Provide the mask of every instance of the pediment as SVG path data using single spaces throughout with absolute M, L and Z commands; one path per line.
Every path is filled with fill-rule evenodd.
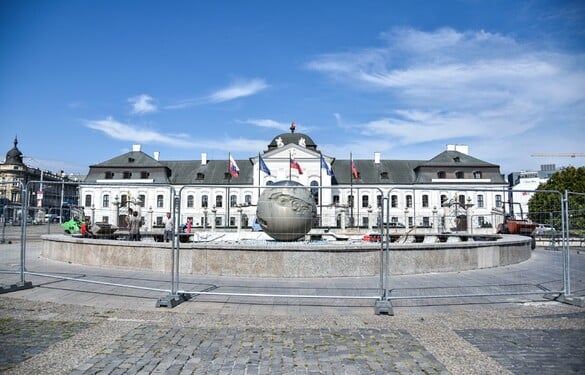
M 319 158 L 320 154 L 319 153 L 296 144 L 288 144 L 283 146 L 265 153 L 261 157 L 265 160 L 272 159 L 281 159 L 288 158 L 292 155 L 297 159 L 315 158 Z

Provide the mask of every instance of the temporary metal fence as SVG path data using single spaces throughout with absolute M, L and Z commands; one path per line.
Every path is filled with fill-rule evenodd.
M 275 188 L 271 186 L 207 186 L 199 185 L 175 187 L 163 184 L 110 184 L 108 189 L 102 184 L 43 183 L 43 188 L 63 191 L 58 207 L 49 207 L 32 194 L 39 182 L 35 181 L 19 187 L 23 198 L 21 213 L 30 213 L 31 219 L 21 219 L 19 223 L 21 250 L 18 269 L 2 269 L 3 283 L 30 287 L 27 276 L 67 280 L 104 286 L 147 290 L 164 295 L 157 301 L 157 306 L 172 307 L 194 296 L 252 298 L 299 298 L 329 300 L 373 300 L 378 313 L 392 313 L 391 302 L 420 299 L 488 297 L 537 294 L 571 294 L 569 224 L 576 216 L 582 214 L 582 206 L 570 208 L 569 196 L 584 196 L 578 193 L 549 191 L 526 191 L 535 194 L 554 194 L 559 196 L 561 217 L 562 249 L 555 252 L 553 264 L 531 260 L 530 267 L 504 267 L 500 269 L 463 271 L 455 279 L 452 274 L 436 273 L 416 275 L 417 285 L 410 284 L 413 275 L 397 275 L 390 271 L 394 256 L 400 245 L 395 239 L 416 232 L 432 235 L 464 232 L 473 235 L 496 232 L 506 219 L 506 192 L 501 189 L 479 189 L 450 187 L 417 189 L 395 188 L 384 191 L 377 187 L 297 187 L 292 189 L 310 189 L 317 202 L 314 225 L 319 233 L 349 233 L 357 239 L 364 234 L 379 234 L 381 238 L 379 253 L 379 270 L 363 284 L 356 287 L 329 288 L 320 292 L 311 287 L 310 280 L 274 278 L 257 282 L 248 279 L 245 286 L 229 284 L 205 286 L 205 279 L 198 284 L 198 276 L 182 273 L 181 259 L 184 251 L 193 251 L 180 240 L 188 237 L 192 243 L 195 234 L 213 230 L 231 232 L 254 230 L 256 205 L 261 192 Z M 84 217 L 92 223 L 115 224 L 123 236 L 126 232 L 126 218 L 133 209 L 140 213 L 144 238 L 153 241 L 162 235 L 165 213 L 171 212 L 174 222 L 174 235 L 167 254 L 171 270 L 154 283 L 130 282 L 119 276 L 120 270 L 111 270 L 111 277 L 97 276 L 93 278 L 27 266 L 27 228 L 42 228 L 41 232 L 50 234 L 62 232 L 60 224 L 79 207 Z M 538 275 L 546 266 L 548 275 L 554 266 L 554 280 L 541 280 Z M 193 236 L 185 236 L 184 230 L 189 219 Z M 478 199 L 483 194 L 482 210 L 479 214 Z M 17 275 L 18 279 L 7 279 L 4 275 Z M 3 229 L 8 221 L 3 213 Z M 18 216 L 11 212 L 11 223 Z M 215 192 L 223 198 L 217 201 Z M 207 190 L 207 201 L 202 197 Z M 3 265 L 11 263 L 4 258 Z

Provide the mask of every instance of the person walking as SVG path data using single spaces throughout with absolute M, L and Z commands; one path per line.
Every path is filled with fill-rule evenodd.
M 167 212 L 166 216 L 163 221 L 164 225 L 164 242 L 167 242 L 172 241 L 174 229 L 174 223 L 170 212 Z
M 138 217 L 138 211 L 133 211 L 131 219 L 130 217 L 129 225 L 130 241 L 140 241 L 140 233 L 141 219 L 142 218 Z

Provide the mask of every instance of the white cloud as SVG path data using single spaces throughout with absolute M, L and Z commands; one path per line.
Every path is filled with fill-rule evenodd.
M 103 120 L 85 121 L 85 126 L 98 131 L 113 139 L 135 143 L 144 144 L 153 144 L 175 148 L 198 149 L 208 151 L 214 150 L 224 152 L 235 152 L 256 153 L 257 151 L 266 147 L 266 139 L 260 140 L 240 138 L 231 138 L 226 135 L 221 139 L 213 135 L 213 139 L 205 139 L 201 138 L 193 139 L 184 134 L 179 134 L 163 133 L 149 129 L 145 129 L 135 125 L 124 124 L 109 117 Z
M 157 106 L 153 102 L 153 98 L 146 94 L 142 94 L 128 99 L 128 102 L 132 105 L 131 112 L 133 114 L 138 114 L 140 115 L 155 112 L 157 111 Z
M 253 95 L 267 88 L 268 86 L 263 79 L 256 78 L 249 80 L 241 80 L 234 83 L 228 87 L 217 91 L 212 94 L 208 96 L 209 101 L 216 103 L 218 103 L 232 100 Z
M 287 131 L 290 126 L 290 123 L 287 123 L 279 122 L 269 119 L 246 119 L 248 120 L 241 121 L 241 123 L 255 126 L 263 128 L 275 129 L 283 132 Z
M 142 143 L 163 144 L 180 147 L 191 147 L 191 142 L 182 135 L 165 134 L 155 131 L 147 129 L 142 129 L 136 126 L 122 123 L 115 120 L 111 117 L 109 117 L 104 120 L 86 121 L 85 126 L 91 129 L 97 130 L 114 139 Z
M 167 109 L 179 109 L 211 103 L 220 103 L 254 95 L 264 90 L 269 87 L 263 79 L 254 78 L 252 79 L 244 79 L 236 81 L 229 86 L 204 97 L 183 100 L 175 104 L 172 104 L 165 107 Z
M 323 73 L 336 80 L 363 90 L 392 95 L 392 106 L 387 111 L 390 115 L 360 123 L 362 136 L 390 137 L 399 144 L 413 144 L 454 139 L 487 139 L 492 141 L 507 137 L 516 137 L 536 129 L 553 126 L 567 129 L 585 117 L 585 56 L 574 53 L 539 50 L 533 45 L 524 45 L 507 36 L 481 31 L 461 32 L 447 28 L 431 32 L 408 29 L 398 29 L 381 35 L 387 45 L 348 53 L 322 55 L 307 64 L 307 68 Z M 559 123 L 560 117 L 574 122 Z

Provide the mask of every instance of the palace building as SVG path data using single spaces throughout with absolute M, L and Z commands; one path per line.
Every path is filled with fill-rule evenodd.
M 97 221 L 125 226 L 125 219 L 131 210 L 139 210 L 147 229 L 161 225 L 165 214 L 173 210 L 173 198 L 178 204 L 181 224 L 191 219 L 194 227 L 253 227 L 259 194 L 268 186 L 280 180 L 293 180 L 309 188 L 316 204 L 316 225 L 325 228 L 354 227 L 374 227 L 379 226 L 381 207 L 386 201 L 390 209 L 383 219 L 396 227 L 432 227 L 437 224 L 445 231 L 479 228 L 495 228 L 503 206 L 508 184 L 500 172 L 499 166 L 472 157 L 466 145 L 451 145 L 430 160 L 384 160 L 380 153 L 374 152 L 371 159 L 341 159 L 323 153 L 310 136 L 296 132 L 292 125 L 291 132 L 277 135 L 264 150 L 246 159 L 233 160 L 228 154 L 224 160 L 210 160 L 204 151 L 199 160 L 163 160 L 157 152 L 151 156 L 143 152 L 140 145 L 134 145 L 131 151 L 90 167 L 88 175 L 80 187 L 80 203 L 85 209 L 85 214 Z M 458 219 L 472 207 L 471 222 L 462 224 Z

